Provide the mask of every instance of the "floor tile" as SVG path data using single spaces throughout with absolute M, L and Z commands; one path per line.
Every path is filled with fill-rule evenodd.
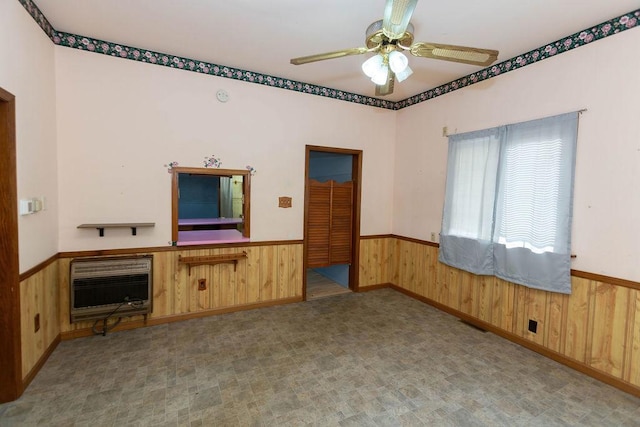
M 640 400 L 494 335 L 469 327 L 451 316 L 394 291 L 385 289 L 359 294 L 343 294 L 295 304 L 234 313 L 61 342 L 20 400 L 0 405 L 0 426 L 146 426 L 301 426 L 568 426 L 639 426 Z

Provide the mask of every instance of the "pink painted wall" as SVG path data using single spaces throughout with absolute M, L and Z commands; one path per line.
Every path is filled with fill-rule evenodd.
M 638 98 L 640 94 L 640 56 L 633 54 L 640 44 L 640 30 L 634 29 L 429 101 L 399 111 L 397 124 L 393 228 L 395 234 L 431 241 L 431 232 L 440 232 L 447 153 L 447 138 L 442 136 L 442 127 L 447 126 L 450 133 L 465 132 L 587 108 L 587 112 L 580 116 L 574 202 L 572 252 L 577 255 L 571 266 L 575 269 L 636 281 L 640 280 L 637 243 L 640 235 L 640 141 L 637 124 L 640 113 Z
M 241 169 L 250 164 L 258 171 L 252 178 L 251 201 L 251 241 L 303 239 L 305 144 L 364 150 L 361 234 L 391 233 L 395 123 L 396 112 L 268 87 L 109 57 L 56 46 L 56 62 L 60 212 L 60 251 L 156 246 L 166 246 L 171 238 L 171 176 L 163 165 L 176 160 L 180 166 L 202 167 L 204 157 L 213 155 L 222 160 L 222 168 Z M 138 229 L 138 236 L 132 237 L 128 229 L 107 230 L 101 239 L 96 230 L 78 230 L 76 226 L 86 222 L 156 222 L 155 229 Z M 278 196 L 290 196 L 294 200 L 292 209 L 278 209 Z M 215 96 L 217 89 L 226 89 L 231 99 L 226 103 L 218 102 Z
M 46 198 L 46 210 L 31 215 L 19 217 L 19 248 L 20 272 L 25 271 L 58 252 L 57 177 L 57 165 L 54 54 L 54 45 L 18 1 L 1 1 L 0 9 L 0 86 L 16 96 L 17 190 L 19 199 L 42 197 Z

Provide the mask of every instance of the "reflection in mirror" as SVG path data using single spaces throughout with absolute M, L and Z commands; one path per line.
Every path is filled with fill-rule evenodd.
M 249 235 L 249 171 L 243 170 L 210 169 L 192 168 L 177 168 L 172 168 L 173 178 L 172 235 L 173 242 L 178 245 L 188 245 L 248 241 Z

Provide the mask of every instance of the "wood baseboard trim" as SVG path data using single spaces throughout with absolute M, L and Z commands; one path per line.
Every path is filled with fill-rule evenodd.
M 57 347 L 61 341 L 61 336 L 62 335 L 58 334 L 42 355 L 34 366 L 30 371 L 23 379 L 23 391 L 27 389 L 27 388 L 42 368 L 46 362 L 53 352 Z
M 632 384 L 603 372 L 597 370 L 585 364 L 548 349 L 540 345 L 527 340 L 517 335 L 497 327 L 490 323 L 486 322 L 430 299 L 417 294 L 393 284 L 390 284 L 390 288 L 434 307 L 440 310 L 459 318 L 464 321 L 481 329 L 488 331 L 549 358 L 568 367 L 635 396 L 640 397 L 640 387 Z
M 376 290 L 381 289 L 388 288 L 394 286 L 390 283 L 381 283 L 383 284 L 370 285 L 366 286 L 362 286 L 358 288 L 357 292 L 367 292 Z
M 149 318 L 146 322 L 143 320 L 138 320 L 122 323 L 108 332 L 114 332 L 164 324 L 205 317 L 255 309 L 302 302 L 302 297 L 291 297 L 282 299 L 266 301 L 257 303 L 212 309 L 196 312 L 165 316 L 154 318 Z M 67 340 L 94 335 L 92 328 L 84 328 L 76 330 L 64 332 L 61 333 L 62 340 Z

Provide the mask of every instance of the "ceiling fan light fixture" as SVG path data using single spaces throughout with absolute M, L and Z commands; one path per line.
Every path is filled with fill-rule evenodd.
M 389 77 L 389 70 L 388 65 L 387 67 L 386 64 L 379 68 L 379 69 L 371 79 L 374 84 L 379 85 L 385 85 Z
M 376 84 L 375 96 L 392 95 L 395 81 L 402 82 L 412 75 L 413 71 L 409 66 L 409 60 L 403 51 L 410 51 L 413 57 L 430 58 L 486 67 L 498 59 L 499 52 L 494 50 L 426 42 L 414 42 L 414 27 L 410 22 L 412 16 L 418 0 L 385 0 L 386 4 L 383 19 L 376 21 L 369 25 L 366 31 L 365 46 L 290 59 L 291 64 L 297 65 L 354 55 L 367 54 L 373 53 L 373 56 L 364 61 L 361 67 L 364 74 Z
M 384 65 L 384 59 L 381 55 L 377 54 L 370 58 L 365 61 L 362 65 L 362 69 L 365 74 L 370 78 L 372 78 L 379 72 L 381 68 L 387 68 Z
M 393 51 L 389 53 L 389 65 L 391 69 L 396 75 L 403 72 L 408 66 L 408 60 L 405 55 L 398 51 Z
M 407 78 L 414 72 L 412 70 L 408 65 L 403 71 L 395 73 L 396 79 L 400 82 L 404 81 Z

